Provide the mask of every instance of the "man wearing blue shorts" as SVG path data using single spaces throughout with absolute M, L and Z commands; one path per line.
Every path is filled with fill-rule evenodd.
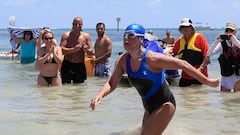
M 95 76 L 107 77 L 111 75 L 111 65 L 109 63 L 109 58 L 111 57 L 112 49 L 112 42 L 110 38 L 105 34 L 105 24 L 101 22 L 98 22 L 96 26 L 96 31 L 98 35 L 98 39 L 97 37 L 94 48 L 95 50 L 95 59 L 93 60 L 93 64 L 95 64 Z

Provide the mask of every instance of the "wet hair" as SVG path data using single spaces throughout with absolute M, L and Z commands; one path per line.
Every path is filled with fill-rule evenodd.
M 105 30 L 105 24 L 102 22 L 100 22 L 96 24 L 96 29 L 99 25 L 103 25 Z
M 25 40 L 25 35 L 29 33 L 30 33 L 31 37 L 30 36 L 30 40 L 33 39 L 33 35 L 32 31 L 24 31 L 23 39 Z

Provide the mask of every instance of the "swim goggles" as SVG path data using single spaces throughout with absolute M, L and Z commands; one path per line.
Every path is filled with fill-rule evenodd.
M 144 37 L 144 34 L 135 33 L 134 31 L 126 31 L 123 36 L 125 39 L 126 37 L 129 38 L 142 37 Z

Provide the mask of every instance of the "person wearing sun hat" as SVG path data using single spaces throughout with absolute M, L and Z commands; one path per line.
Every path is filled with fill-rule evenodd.
M 164 55 L 160 53 L 152 51 L 143 47 L 143 41 L 145 30 L 143 26 L 139 24 L 130 24 L 125 30 L 123 38 L 123 46 L 126 52 L 120 55 L 116 61 L 115 65 L 114 70 L 111 76 L 105 83 L 100 90 L 92 99 L 89 107 L 93 110 L 102 102 L 103 98 L 110 94 L 116 88 L 124 73 L 127 73 L 130 84 L 135 87 L 139 94 L 143 104 L 144 110 L 144 114 L 142 118 L 142 122 L 141 135 L 158 135 L 162 134 L 174 115 L 176 107 L 175 99 L 173 94 L 170 89 L 165 79 L 164 73 L 164 69 L 182 69 L 186 72 L 191 74 L 195 78 L 207 85 L 215 87 L 218 86 L 219 80 L 207 78 L 196 69 L 188 63 L 182 60 Z
M 195 31 L 195 26 L 193 24 L 191 19 L 189 18 L 183 18 L 180 23 L 179 26 L 179 30 L 180 32 L 180 28 L 185 26 L 186 27 L 191 26 L 194 31 Z
M 179 32 L 183 35 L 177 39 L 174 46 L 172 50 L 173 55 L 178 55 L 179 59 L 185 60 L 197 69 L 203 74 L 207 77 L 208 77 L 208 73 L 207 64 L 203 63 L 203 60 L 207 53 L 208 47 L 209 49 L 208 43 L 204 35 L 200 34 L 201 33 L 196 32 L 195 26 L 193 24 L 192 20 L 189 18 L 183 18 L 180 23 L 179 26 Z M 179 86 L 182 87 L 189 86 L 193 84 L 202 84 L 202 83 L 195 79 L 190 76 L 190 75 L 183 71 L 181 75 L 181 77 L 179 81 Z
M 236 24 L 232 22 L 227 22 L 226 25 L 226 29 L 231 29 L 235 31 L 237 33 L 238 32 L 238 28 L 237 24 Z
M 35 56 L 36 58 L 36 51 L 37 41 L 37 37 L 35 37 L 34 38 L 33 33 L 31 30 L 27 30 L 23 32 L 23 37 L 18 37 L 13 34 L 11 34 L 11 39 L 13 39 L 17 44 L 16 48 L 12 51 L 16 51 L 20 46 L 20 60 L 21 64 L 27 64 L 34 63 L 36 59 Z
M 227 22 L 225 28 L 224 33 L 217 36 L 214 43 L 213 44 L 209 49 L 207 53 L 207 56 L 203 60 L 207 63 L 212 55 L 219 54 L 218 61 L 219 61 L 221 77 L 221 82 L 220 91 L 224 92 L 239 91 L 240 89 L 240 43 L 236 36 L 237 36 L 238 27 L 236 23 L 231 22 Z

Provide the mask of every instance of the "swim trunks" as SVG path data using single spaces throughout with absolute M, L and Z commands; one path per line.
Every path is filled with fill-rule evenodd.
M 106 64 L 108 63 L 104 64 L 96 64 L 95 71 L 95 76 L 108 77 L 111 75 L 111 71 L 110 66 L 111 68 L 110 64 Z
M 72 80 L 73 82 L 74 83 L 82 83 L 87 79 L 86 70 L 84 62 L 78 63 L 72 63 L 66 60 L 63 60 L 61 68 L 61 70 L 62 84 L 67 83 L 71 83 Z

